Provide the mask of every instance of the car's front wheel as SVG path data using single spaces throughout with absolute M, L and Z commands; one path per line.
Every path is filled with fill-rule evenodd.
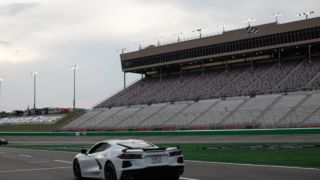
M 104 169 L 105 179 L 106 180 L 117 180 L 115 169 L 113 165 L 111 165 L 113 164 L 109 162 L 107 163 L 106 164 Z
M 73 162 L 73 170 L 74 176 L 76 180 L 81 180 L 82 178 L 80 165 L 78 160 L 76 158 Z

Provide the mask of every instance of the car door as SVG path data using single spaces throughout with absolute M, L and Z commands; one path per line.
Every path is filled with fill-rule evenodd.
M 99 177 L 99 176 L 101 172 L 101 166 L 97 160 L 96 157 L 104 151 L 110 147 L 111 146 L 107 143 L 103 142 L 95 145 L 91 148 L 89 150 L 83 160 L 83 168 L 84 166 L 83 173 L 84 173 L 86 177 Z

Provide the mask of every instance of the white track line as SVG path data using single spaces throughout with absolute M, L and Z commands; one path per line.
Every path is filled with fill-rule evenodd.
M 0 154 L 6 154 L 6 152 L 0 152 Z
M 180 180 L 200 180 L 198 179 L 189 178 L 185 177 L 180 177 Z
M 73 163 L 69 161 L 59 160 L 52 160 L 55 162 L 66 163 L 71 164 Z
M 0 171 L 0 173 L 8 173 L 17 172 L 21 172 L 36 171 L 51 170 L 59 169 L 63 169 L 72 168 L 68 166 L 69 167 L 61 167 L 47 168 L 30 169 L 26 169 L 14 170 Z
M 49 163 L 51 161 L 30 161 L 27 163 Z
M 316 168 L 309 168 L 289 166 L 282 166 L 270 165 L 266 165 L 250 164 L 233 163 L 217 162 L 200 161 L 190 160 L 186 160 L 184 161 L 189 162 L 200 163 L 213 164 L 230 165 L 243 166 L 260 167 L 273 168 L 277 168 L 294 169 L 309 170 L 313 170 L 320 171 L 320 169 Z
M 24 157 L 31 158 L 33 156 L 23 154 L 19 154 L 20 157 Z

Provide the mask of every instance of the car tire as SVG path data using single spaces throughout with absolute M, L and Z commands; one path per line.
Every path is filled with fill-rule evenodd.
M 180 178 L 180 176 L 178 175 L 173 175 L 175 176 L 171 176 L 166 179 L 170 180 L 179 180 Z
M 81 180 L 82 178 L 80 165 L 78 160 L 76 158 L 73 162 L 73 170 L 74 176 L 76 180 Z
M 104 168 L 104 170 L 105 180 L 117 180 L 115 169 L 111 162 L 107 162 Z

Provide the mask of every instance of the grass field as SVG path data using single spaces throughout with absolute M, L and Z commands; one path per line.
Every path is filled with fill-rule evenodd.
M 316 143 L 284 144 L 279 144 L 272 143 L 268 144 L 178 144 L 183 151 L 186 160 L 195 160 L 217 162 L 240 163 L 252 164 L 275 165 L 285 166 L 306 167 L 320 168 L 320 144 Z M 91 145 L 36 145 L 10 144 L 8 147 L 36 149 L 46 150 L 78 152 L 82 149 L 88 149 Z M 172 144 L 160 144 L 161 147 L 176 146 Z

